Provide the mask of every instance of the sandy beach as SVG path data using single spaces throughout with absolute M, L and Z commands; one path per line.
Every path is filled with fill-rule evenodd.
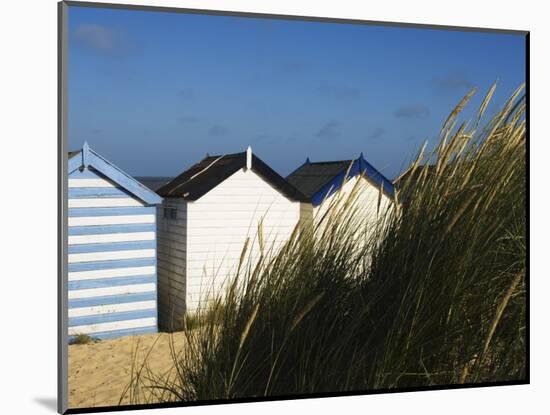
M 69 408 L 77 408 L 118 405 L 122 395 L 131 378 L 133 359 L 134 355 L 138 365 L 142 363 L 148 352 L 151 352 L 146 362 L 149 368 L 156 376 L 168 373 L 173 366 L 170 350 L 170 337 L 172 336 L 176 351 L 182 351 L 186 342 L 184 332 L 170 334 L 164 333 L 130 336 L 88 344 L 69 346 L 69 373 L 68 377 L 69 393 Z M 125 404 L 131 403 L 127 393 L 120 403 Z

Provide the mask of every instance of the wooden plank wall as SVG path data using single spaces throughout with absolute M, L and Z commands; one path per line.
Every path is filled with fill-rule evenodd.
M 98 172 L 91 168 L 81 171 L 77 170 L 69 175 L 68 188 L 69 227 L 68 232 L 69 336 L 85 334 L 102 339 L 157 331 L 156 210 L 155 206 L 147 206 Z
M 392 202 L 387 195 L 383 192 L 380 203 L 380 208 L 378 206 L 380 191 L 376 186 L 364 177 L 358 175 L 351 178 L 344 183 L 343 187 L 329 197 L 320 205 L 313 208 L 314 224 L 318 225 L 319 221 L 326 214 L 328 209 L 336 198 L 340 198 L 342 204 L 355 190 L 354 203 L 361 208 L 360 212 L 364 215 L 363 219 L 367 225 L 371 222 L 372 226 L 377 223 L 378 217 L 378 207 L 382 213 L 390 206 Z M 360 183 L 356 184 L 359 179 Z
M 178 198 L 165 198 L 157 213 L 158 233 L 158 271 L 159 283 L 158 287 L 159 297 L 159 327 L 164 330 L 172 331 L 181 327 L 181 319 L 184 315 L 186 310 L 186 293 L 187 227 L 187 202 Z M 165 208 L 175 209 L 175 217 L 165 217 L 164 212 Z
M 186 306 L 188 312 L 193 312 L 199 307 L 204 307 L 210 299 L 222 293 L 228 281 L 234 276 L 246 238 L 250 240 L 247 254 L 248 266 L 253 267 L 260 253 L 258 238 L 258 224 L 262 223 L 263 242 L 266 250 L 273 246 L 273 253 L 277 252 L 281 245 L 288 240 L 300 218 L 300 203 L 288 199 L 253 171 L 241 169 L 198 200 L 188 203 L 187 216 Z
M 165 198 L 162 207 L 157 211 L 158 233 L 159 318 L 159 328 L 167 330 L 179 330 L 185 313 L 194 313 L 200 306 L 206 306 L 211 298 L 223 292 L 225 282 L 234 275 L 246 238 L 250 238 L 248 254 L 248 265 L 254 264 L 260 254 L 257 235 L 259 222 L 263 222 L 263 237 L 266 248 L 273 247 L 275 251 L 289 238 L 300 218 L 300 203 L 288 199 L 252 171 L 240 170 L 198 200 L 188 202 L 180 198 Z M 164 214 L 165 208 L 176 209 L 176 218 Z

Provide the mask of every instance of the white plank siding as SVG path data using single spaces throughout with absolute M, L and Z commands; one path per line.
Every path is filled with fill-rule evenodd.
M 116 184 L 102 178 L 98 177 L 99 178 L 69 178 L 68 183 L 68 188 L 112 188 L 117 187 Z
M 120 277 L 143 276 L 147 276 L 149 275 L 154 276 L 156 272 L 156 266 L 142 266 L 140 267 L 128 267 L 107 269 L 103 269 L 75 272 L 68 272 L 68 281 L 80 281 L 94 279 L 115 278 Z
M 127 259 L 148 258 L 154 258 L 156 254 L 154 249 L 140 249 L 136 250 L 125 250 L 119 251 L 99 252 L 81 253 L 69 254 L 68 257 L 69 264 L 73 263 L 84 262 L 102 261 Z
M 341 203 L 351 196 L 352 192 L 357 185 L 356 193 L 353 197 L 357 207 L 357 213 L 362 215 L 358 220 L 357 224 L 361 223 L 365 228 L 364 238 L 368 236 L 378 221 L 378 212 L 382 213 L 392 205 L 391 199 L 383 192 L 380 202 L 380 206 L 378 209 L 380 190 L 365 177 L 357 175 L 351 178 L 336 192 L 330 196 L 320 205 L 313 208 L 313 220 L 320 232 L 321 228 L 317 225 L 326 213 L 329 207 L 335 198 L 340 198 Z M 304 209 L 305 216 L 309 215 Z M 336 206 L 332 209 L 337 209 Z
M 69 235 L 68 240 L 68 245 L 88 244 L 105 243 L 122 242 L 151 241 L 155 240 L 155 231 L 149 232 L 132 232 L 126 233 L 122 232 L 118 233 L 84 235 Z
M 155 223 L 155 215 L 151 214 L 145 214 L 141 215 L 125 215 L 107 216 L 75 217 L 69 217 L 68 222 L 69 226 L 87 226 L 110 225 L 135 224 L 144 224 Z
M 69 318 L 75 317 L 79 317 L 95 315 L 99 315 L 108 313 L 121 312 L 155 309 L 156 305 L 156 300 L 149 300 L 151 301 L 130 302 L 126 303 L 114 304 L 101 305 L 97 306 L 83 307 L 69 309 Z
M 134 294 L 147 292 L 151 292 L 155 290 L 155 283 L 150 283 L 148 284 L 133 284 L 121 286 L 116 286 L 101 288 L 81 289 L 73 290 L 69 291 L 69 299 L 77 299 L 97 297 L 113 295 L 128 294 Z
M 224 283 L 234 276 L 246 238 L 250 238 L 248 255 L 252 255 L 252 263 L 259 254 L 259 246 L 257 238 L 258 224 L 263 222 L 263 236 L 265 247 L 275 246 L 275 252 L 290 236 L 299 220 L 300 214 L 300 203 L 288 199 L 253 171 L 241 169 L 198 200 L 188 203 L 187 209 L 186 272 L 187 287 L 186 298 L 186 307 L 188 312 L 194 312 L 200 304 L 206 304 L 210 298 L 221 293 L 224 288 Z
M 68 208 L 78 208 L 107 207 L 126 207 L 143 206 L 143 203 L 141 201 L 128 197 L 124 197 L 120 198 L 79 198 L 69 199 L 68 204 Z
M 107 338 L 157 331 L 157 318 L 156 215 L 153 208 L 147 205 L 92 168 L 76 170 L 69 175 L 69 190 L 71 195 L 68 201 L 69 215 L 68 221 L 69 229 L 68 243 L 69 247 L 68 262 L 69 336 L 84 334 L 99 338 Z
M 158 287 L 159 303 L 159 325 L 162 329 L 170 330 L 179 326 L 179 320 L 185 313 L 186 267 L 187 202 L 181 199 L 173 198 L 167 198 L 157 212 L 158 234 L 157 248 L 158 260 L 158 271 L 159 283 Z M 164 210 L 167 206 L 175 208 L 177 217 L 173 219 L 164 217 Z
M 289 200 L 254 172 L 242 169 L 238 171 L 197 200 L 189 202 L 177 197 L 165 199 L 163 205 L 157 212 L 158 234 L 157 246 L 159 286 L 159 324 L 161 328 L 170 330 L 179 328 L 186 312 L 195 312 L 200 304 L 206 305 L 208 300 L 222 292 L 226 280 L 234 275 L 246 238 L 251 237 L 248 254 L 254 262 L 259 254 L 257 231 L 259 222 L 263 220 L 263 235 L 266 247 L 273 245 L 277 248 L 288 240 L 300 218 L 300 203 Z M 165 207 L 176 208 L 177 219 L 165 218 L 163 211 Z

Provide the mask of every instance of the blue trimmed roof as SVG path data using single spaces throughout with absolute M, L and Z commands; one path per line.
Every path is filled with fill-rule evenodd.
M 351 178 L 359 174 L 363 175 L 372 181 L 376 186 L 381 188 L 388 196 L 393 197 L 394 193 L 394 187 L 392 182 L 365 160 L 362 153 L 356 160 L 349 160 L 326 162 L 310 162 L 308 157 L 305 163 L 293 172 L 286 179 L 309 198 L 314 206 L 321 204 L 324 199 L 337 191 L 342 185 L 346 177 Z
M 104 175 L 130 193 L 147 204 L 152 205 L 162 204 L 162 198 L 151 190 L 142 184 L 91 149 L 86 142 L 80 151 L 69 152 L 68 168 L 68 175 L 78 169 L 91 167 Z

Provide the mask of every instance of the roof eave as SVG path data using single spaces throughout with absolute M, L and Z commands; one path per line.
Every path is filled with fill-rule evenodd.
M 334 176 L 334 178 L 321 187 L 317 192 L 312 195 L 311 202 L 313 206 L 318 206 L 327 198 L 336 192 L 343 184 L 346 178 L 353 178 L 359 174 L 363 174 L 368 179 L 376 184 L 379 180 L 369 174 L 367 167 L 375 171 L 381 178 L 382 182 L 382 186 L 380 186 L 384 194 L 390 198 L 393 198 L 395 190 L 390 181 L 371 165 L 366 161 L 361 153 L 358 159 L 354 160 L 351 168 L 347 168 Z M 391 185 L 390 189 L 386 188 Z

